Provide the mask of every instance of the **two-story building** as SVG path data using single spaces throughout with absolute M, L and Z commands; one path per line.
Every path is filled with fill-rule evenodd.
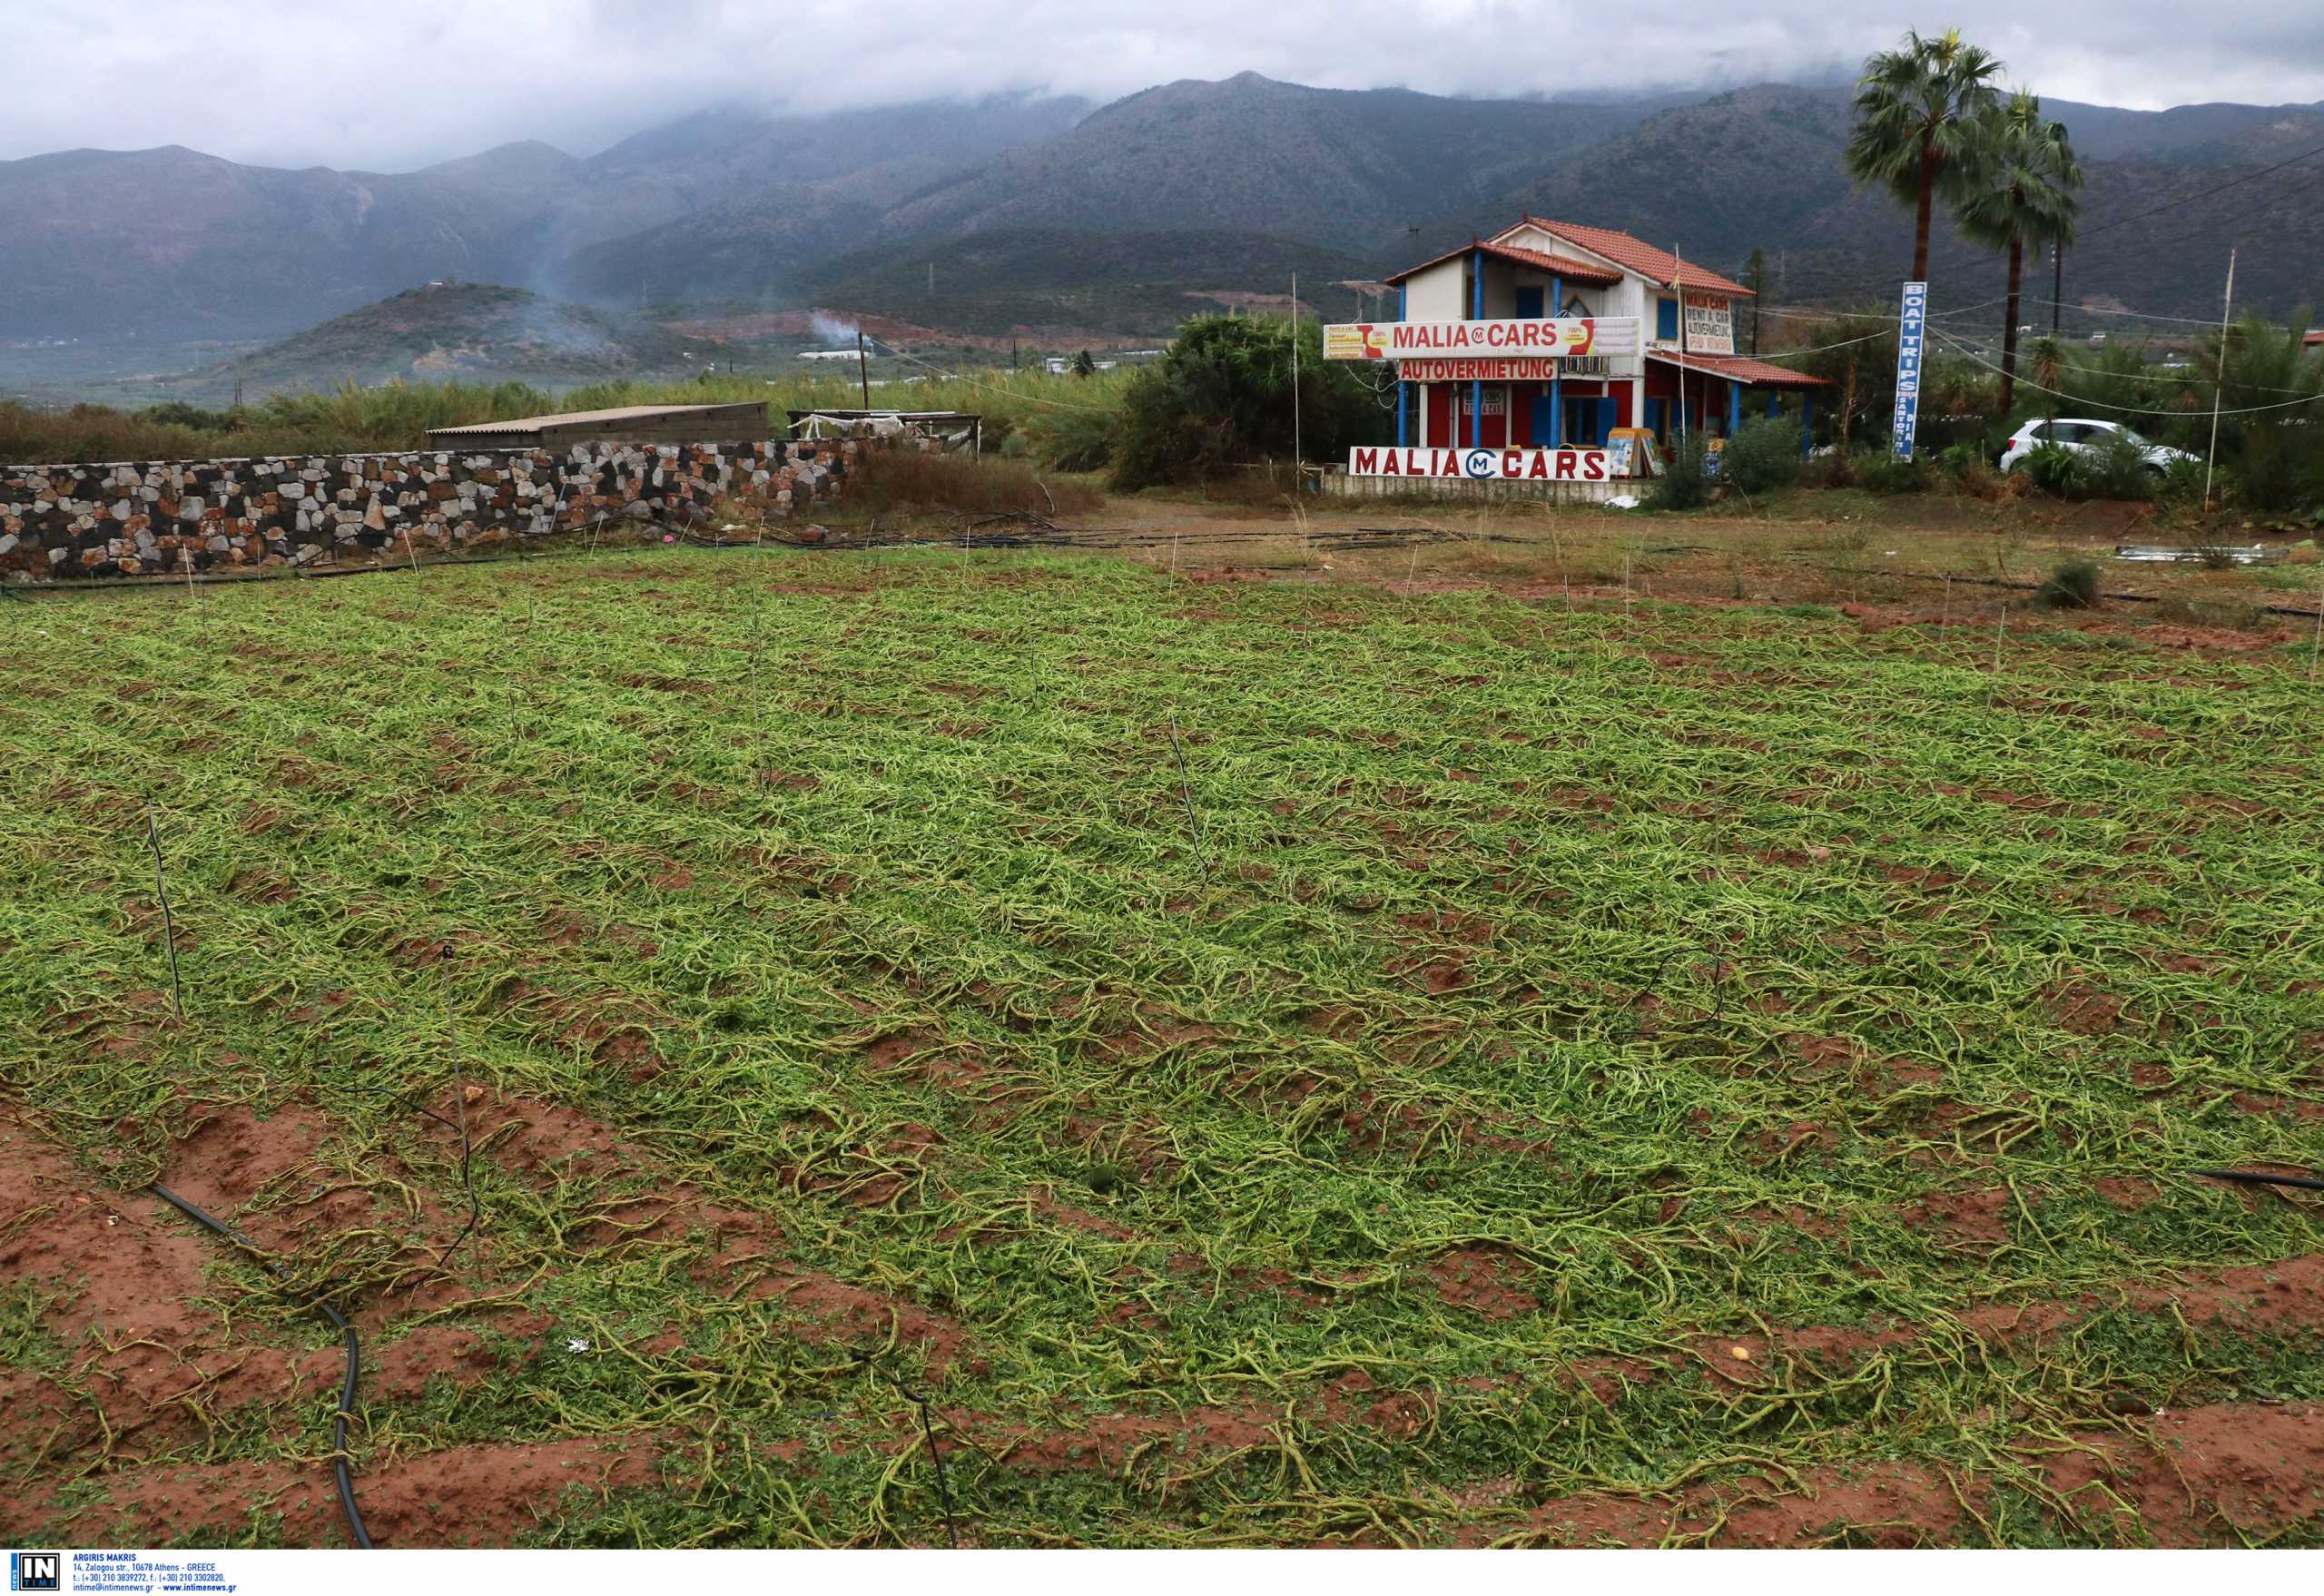
M 1737 353 L 1735 309 L 1750 289 L 1622 232 L 1525 217 L 1518 224 L 1385 279 L 1399 290 L 1399 320 L 1412 322 L 1499 321 L 1539 318 L 1634 319 L 1640 335 L 1627 353 L 1545 359 L 1433 357 L 1399 360 L 1397 444 L 1407 448 L 1570 448 L 1602 446 L 1618 429 L 1644 429 L 1666 446 L 1679 429 L 1710 437 L 1730 436 L 1745 414 L 1763 405 L 1771 415 L 1782 392 L 1797 391 L 1808 404 L 1822 380 Z

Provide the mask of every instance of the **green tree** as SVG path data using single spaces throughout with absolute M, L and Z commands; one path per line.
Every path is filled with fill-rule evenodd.
M 2225 330 L 2226 356 L 2222 371 L 2220 332 L 2214 330 L 2193 358 L 2195 370 L 2206 378 L 2181 433 L 2186 446 L 2198 454 L 2208 450 L 2212 401 L 2220 406 L 2219 460 L 2230 474 L 2242 507 L 2270 514 L 2324 504 L 2324 451 L 2316 438 L 2324 422 L 2324 352 L 2305 346 L 2311 311 L 2303 306 L 2296 310 L 2288 326 L 2272 324 L 2249 312 Z
M 1974 241 L 2007 251 L 2008 272 L 2002 364 L 1996 414 L 2005 420 L 2011 413 L 2014 394 L 2023 261 L 2026 246 L 2071 243 L 2077 222 L 2083 175 L 2062 123 L 2044 119 L 2036 95 L 2019 90 L 2005 102 L 1987 109 L 1973 121 L 1968 149 L 1960 164 L 1965 182 L 1955 213 L 1961 231 Z
M 1086 378 L 1095 375 L 1097 368 L 1090 351 L 1085 348 L 1078 352 L 1071 364 L 1070 369 L 1077 378 Z
M 1296 377 L 1301 441 L 1308 458 L 1328 458 L 1354 443 L 1378 441 L 1387 422 L 1383 400 L 1346 362 L 1324 362 L 1318 322 L 1228 314 L 1189 320 L 1162 360 L 1137 370 L 1126 389 L 1110 472 L 1112 486 L 1123 490 L 1218 478 L 1245 462 L 1292 457 L 1294 447 L 1294 339 L 1297 339 Z
M 1998 97 L 1990 82 L 2004 64 L 1981 48 L 1965 44 L 1955 29 L 1933 38 L 1908 32 L 1897 49 L 1878 53 L 1866 59 L 1853 106 L 1856 120 L 1846 150 L 1846 169 L 1860 183 L 1882 185 L 1901 202 L 1916 205 L 1915 245 L 1909 281 L 1925 281 L 1933 202 L 1941 192 L 1949 198 L 1958 193 L 1972 124 Z

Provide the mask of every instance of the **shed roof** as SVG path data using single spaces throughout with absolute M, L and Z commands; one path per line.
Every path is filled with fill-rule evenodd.
M 1746 357 L 1707 355 L 1689 351 L 1683 358 L 1675 351 L 1649 350 L 1647 359 L 1708 373 L 1758 387 L 1800 388 L 1829 385 L 1829 380 Z
M 697 405 L 640 405 L 576 412 L 568 412 L 430 429 L 430 438 L 547 430 L 551 428 L 602 426 L 648 419 L 673 419 L 747 408 L 764 409 L 759 404 L 701 404 Z

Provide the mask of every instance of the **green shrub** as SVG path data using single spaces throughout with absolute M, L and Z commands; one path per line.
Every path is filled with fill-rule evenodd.
M 2100 570 L 2093 561 L 2076 557 L 2064 560 L 2056 565 L 2035 594 L 2035 602 L 2053 609 L 2089 608 L 2097 601 L 2100 590 Z
M 1323 362 L 1320 325 L 1273 318 L 1212 316 L 1187 321 L 1162 361 L 1139 369 L 1128 380 L 1109 468 L 1112 487 L 1123 490 L 1218 480 L 1247 463 L 1290 457 L 1293 451 L 1294 338 L 1297 340 L 1298 446 L 1309 458 L 1329 459 L 1377 435 L 1382 415 L 1378 396 L 1349 362 Z
M 1699 433 L 1691 433 L 1673 445 L 1668 453 L 1665 471 L 1655 478 L 1647 499 L 1650 507 L 1659 510 L 1673 511 L 1696 508 L 1709 502 L 1711 482 L 1705 468 L 1705 442 Z
M 2146 457 L 2143 444 L 2128 434 L 2110 433 L 2105 441 L 2093 445 L 2083 458 L 2091 491 L 2097 497 L 2121 500 L 2143 500 L 2152 498 L 2161 474 Z
M 1802 429 L 1797 420 L 1763 417 L 1745 421 L 1722 450 L 1722 478 L 1746 494 L 1768 492 L 1796 481 L 1800 475 Z
M 1927 468 L 1920 458 L 1902 458 L 1882 449 L 1860 450 L 1852 465 L 1853 477 L 1859 485 L 1876 493 L 1892 495 L 1920 492 L 1927 486 Z
M 1027 419 L 1019 435 L 1042 461 L 1053 468 L 1071 472 L 1104 471 L 1113 461 L 1120 417 L 1113 410 L 1049 409 Z
M 2064 498 L 2078 494 L 2087 489 L 2089 476 L 2082 456 L 2073 449 L 2054 442 L 2043 442 L 2024 456 L 2014 468 L 2043 491 Z

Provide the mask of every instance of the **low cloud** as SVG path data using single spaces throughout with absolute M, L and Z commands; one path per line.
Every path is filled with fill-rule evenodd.
M 1974 0 L 1941 19 L 1875 5 L 1836 18 L 1827 7 L 1667 0 L 1611 30 L 1601 5 L 1473 0 L 1185 1 L 1167 7 L 1074 0 L 947 0 L 866 7 L 848 0 L 802 0 L 776 10 L 747 0 L 409 0 L 393 12 L 308 0 L 150 0 L 133 7 L 36 7 L 22 0 L 7 21 L 10 92 L 0 99 L 0 159 L 83 146 L 119 149 L 177 143 L 250 163 L 398 171 L 530 137 L 583 154 L 684 111 L 735 99 L 804 112 L 1006 91 L 1054 91 L 1106 99 L 1179 77 L 1224 77 L 1244 70 L 1331 88 L 1400 85 L 1443 94 L 1519 95 L 1830 78 L 1915 26 L 1950 21 L 2008 61 L 2011 79 L 2053 97 L 2152 108 L 2210 100 L 2303 103 L 2324 99 L 2324 37 L 2312 0 L 2253 0 L 2198 25 L 2178 0 L 2124 0 L 2067 22 L 2051 6 Z

